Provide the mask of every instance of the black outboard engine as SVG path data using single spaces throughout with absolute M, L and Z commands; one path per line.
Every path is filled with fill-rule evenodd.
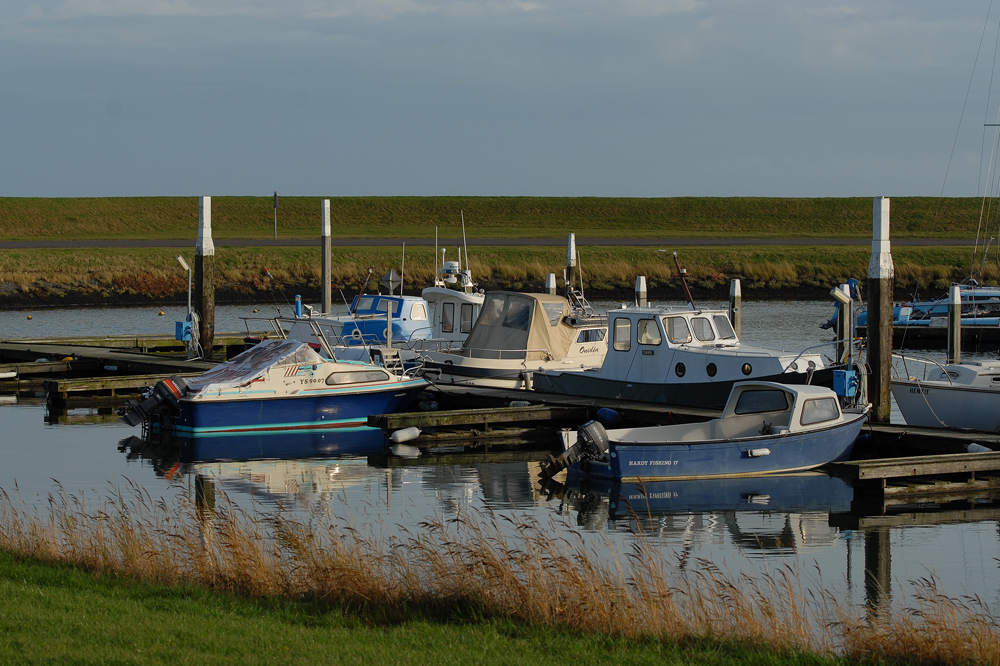
M 128 400 L 125 407 L 121 413 L 121 420 L 132 427 L 142 424 L 156 414 L 165 410 L 177 411 L 179 400 L 186 394 L 188 387 L 185 381 L 181 377 L 173 376 L 156 383 L 148 397 L 141 401 L 137 400 Z
M 580 457 L 584 459 L 598 460 L 606 454 L 609 448 L 609 439 L 606 431 L 602 424 L 595 419 L 584 424 L 578 428 L 578 440 L 582 449 Z

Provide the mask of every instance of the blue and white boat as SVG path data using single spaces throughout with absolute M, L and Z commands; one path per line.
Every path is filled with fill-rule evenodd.
M 172 377 L 155 385 L 151 397 L 141 403 L 132 402 L 123 418 L 129 425 L 136 425 L 159 413 L 169 413 L 168 425 L 177 432 L 198 435 L 213 435 L 287 430 L 367 428 L 367 415 L 396 412 L 403 409 L 428 385 L 426 381 L 409 374 L 366 362 L 324 358 L 304 341 L 274 339 L 264 341 L 230 360 L 194 378 Z
M 694 478 L 751 476 L 805 470 L 847 458 L 870 410 L 870 405 L 842 408 L 838 397 L 831 389 L 809 385 L 786 385 L 773 382 L 752 381 L 736 383 L 720 418 L 700 423 L 605 430 L 598 421 L 591 421 L 574 431 L 566 431 L 566 450 L 559 459 L 569 466 L 570 473 L 633 482 Z

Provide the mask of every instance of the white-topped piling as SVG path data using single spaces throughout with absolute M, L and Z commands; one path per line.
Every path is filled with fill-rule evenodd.
M 635 302 L 640 307 L 646 307 L 648 302 L 647 295 L 647 290 L 646 277 L 641 275 L 636 277 L 635 288 Z
M 199 230 L 195 253 L 194 278 L 196 294 L 196 309 L 199 327 L 199 340 L 203 358 L 211 358 L 214 344 L 214 283 L 215 251 L 211 228 L 211 196 L 202 196 L 199 200 Z
M 574 287 L 577 263 L 576 254 L 576 250 L 575 233 L 570 233 L 568 240 L 568 247 L 566 271 L 564 275 L 565 288 L 567 296 Z
M 957 284 L 950 287 L 948 311 L 949 319 L 947 345 L 947 363 L 952 364 L 961 362 L 961 308 L 962 310 L 960 288 Z
M 556 273 L 550 273 L 547 275 L 545 289 L 547 294 L 552 295 L 557 295 L 557 290 Z
M 742 302 L 741 285 L 741 280 L 737 278 L 731 280 L 728 313 L 731 324 L 738 339 L 741 337 L 741 306 Z
M 330 199 L 323 199 L 321 206 L 321 262 L 322 266 L 321 273 L 322 287 L 321 285 L 322 307 L 322 313 L 330 313 L 332 308 L 331 263 L 331 220 Z
M 873 201 L 873 233 L 872 250 L 868 274 L 868 298 L 867 323 L 869 380 L 868 395 L 872 403 L 872 421 L 880 423 L 888 423 L 890 419 L 891 399 L 891 370 L 894 270 L 890 249 L 889 230 L 890 199 L 886 197 L 875 197 Z

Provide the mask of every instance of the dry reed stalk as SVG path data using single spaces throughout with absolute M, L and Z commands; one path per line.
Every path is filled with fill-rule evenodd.
M 872 624 L 829 594 L 811 592 L 824 587 L 788 563 L 758 575 L 734 575 L 709 560 L 671 559 L 652 537 L 637 538 L 625 554 L 606 538 L 588 542 L 582 535 L 528 518 L 517 519 L 488 510 L 426 521 L 391 534 L 368 520 L 356 525 L 350 511 L 336 512 L 320 503 L 305 522 L 281 510 L 267 514 L 244 510 L 220 493 L 212 510 L 200 508 L 183 492 L 174 503 L 154 499 L 131 482 L 126 489 L 98 499 L 98 507 L 59 488 L 43 510 L 32 509 L 0 488 L 0 548 L 40 560 L 74 562 L 98 572 L 119 574 L 163 582 L 185 582 L 240 595 L 311 598 L 388 618 L 403 619 L 414 606 L 445 616 L 467 614 L 619 636 L 676 640 L 695 637 L 757 644 L 780 651 L 799 650 L 843 654 L 851 659 L 901 659 L 919 663 L 1000 663 L 1000 624 L 978 596 L 957 601 L 942 594 L 933 579 L 918 581 L 918 608 L 884 615 Z

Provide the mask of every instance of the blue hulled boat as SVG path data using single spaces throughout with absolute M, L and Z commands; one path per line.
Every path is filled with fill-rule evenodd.
M 688 478 L 737 477 L 807 470 L 848 457 L 870 410 L 870 405 L 842 409 L 837 395 L 828 388 L 808 385 L 788 385 L 771 382 L 743 382 L 735 384 L 721 417 L 702 423 L 615 429 L 607 430 L 597 421 L 591 421 L 575 431 L 566 431 L 567 451 L 559 458 L 569 466 L 570 473 L 635 482 Z

